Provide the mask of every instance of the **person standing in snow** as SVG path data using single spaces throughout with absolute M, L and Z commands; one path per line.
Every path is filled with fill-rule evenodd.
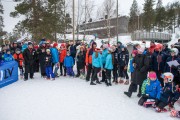
M 74 77 L 74 70 L 73 72 L 74 61 L 72 56 L 70 56 L 70 52 L 67 52 L 67 55 L 64 60 L 64 66 L 65 66 L 67 71 L 67 75 L 71 76 L 69 77 Z
M 104 44 L 102 47 L 103 51 L 102 52 L 102 60 L 103 68 L 104 68 L 106 63 L 106 58 L 108 54 L 108 44 Z M 102 78 L 101 82 L 105 82 L 106 80 L 106 71 L 105 73 L 104 69 L 102 71 Z
M 51 53 L 52 57 L 53 67 L 53 72 L 55 76 L 55 77 L 59 77 L 58 73 L 57 72 L 59 68 L 59 58 L 58 45 L 59 44 L 55 43 L 53 44 L 53 48 L 50 48 Z
M 105 61 L 105 66 L 104 66 L 106 74 L 106 77 L 105 82 L 107 86 L 111 86 L 112 85 L 111 82 L 111 73 L 113 69 L 113 65 L 112 52 L 113 51 L 110 47 L 108 50 L 108 54 Z
M 123 78 L 126 79 L 126 80 L 125 84 L 128 85 L 129 83 L 129 77 L 127 73 L 128 64 L 129 60 L 129 53 L 127 49 L 122 45 L 121 47 L 121 51 L 118 55 L 118 65 L 119 73 L 120 81 L 119 82 L 120 84 L 124 83 Z
M 50 80 L 50 76 L 52 79 L 53 80 L 55 80 L 55 76 L 52 70 L 52 57 L 50 53 L 50 49 L 46 49 L 46 53 L 44 61 L 45 61 L 45 66 L 46 74 L 47 78 L 45 79 Z
M 23 53 L 25 68 L 24 79 L 25 81 L 28 80 L 28 73 L 30 73 L 30 78 L 33 79 L 34 79 L 33 75 L 34 77 L 34 61 L 36 56 L 37 58 L 36 52 L 33 48 L 33 44 L 30 42 L 28 42 L 28 48 L 25 49 Z
M 62 43 L 60 49 L 59 59 L 60 61 L 59 60 L 60 64 L 60 76 L 64 75 L 63 74 L 63 72 L 65 77 L 66 75 L 66 68 L 63 63 L 64 63 L 64 60 L 66 56 L 67 52 L 65 43 Z M 64 68 L 64 72 L 63 70 Z
M 112 47 L 112 54 L 113 68 L 113 82 L 117 84 L 118 82 L 118 66 L 117 68 L 118 64 L 118 50 L 114 44 Z
M 97 84 L 101 84 L 98 79 L 97 73 L 98 74 L 101 70 L 102 69 L 103 69 L 102 61 L 102 57 L 100 53 L 100 49 L 96 48 L 95 51 L 96 52 L 93 52 L 92 58 L 92 62 L 93 72 L 90 85 L 97 85 L 93 82 L 96 81 Z

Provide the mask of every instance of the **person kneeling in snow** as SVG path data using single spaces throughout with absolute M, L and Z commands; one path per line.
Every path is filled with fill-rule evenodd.
M 168 105 L 169 103 L 177 101 L 177 98 L 179 98 L 179 92 L 176 92 L 176 88 L 173 82 L 174 76 L 172 73 L 167 72 L 167 73 L 162 74 L 162 76 L 161 76 L 164 80 L 165 85 L 163 89 L 161 94 L 160 99 L 157 99 L 155 104 L 156 108 L 157 113 L 158 112 L 160 112 L 166 109 L 164 107 Z
M 160 84 L 159 80 L 158 80 L 155 72 L 149 72 L 148 77 L 148 79 L 144 80 L 143 84 L 141 88 L 142 97 L 140 99 L 138 103 L 138 104 L 142 106 L 148 99 L 154 99 L 155 102 L 155 99 L 160 99 L 161 89 L 162 89 Z
M 67 55 L 64 60 L 64 66 L 66 67 L 67 73 L 68 75 L 74 77 L 74 73 L 73 69 L 74 61 L 72 56 L 70 56 L 70 52 L 67 52 Z

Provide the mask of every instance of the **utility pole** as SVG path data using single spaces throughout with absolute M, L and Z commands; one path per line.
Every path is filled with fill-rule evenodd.
M 85 16 L 84 29 L 84 39 L 85 41 L 86 31 L 85 32 L 86 29 L 86 23 L 87 19 L 86 21 L 87 9 L 87 1 L 85 0 Z
M 35 40 L 37 36 L 36 33 L 37 35 L 36 30 L 36 0 L 32 0 L 33 10 L 33 40 Z
M 118 38 L 119 40 L 118 33 L 118 27 L 119 29 L 118 22 L 118 12 L 119 14 L 118 10 L 119 6 L 118 4 L 118 0 L 117 1 L 117 9 L 116 7 L 117 11 L 117 26 L 116 30 L 117 34 L 117 44 L 118 42 Z
M 73 0 L 73 44 L 75 44 L 75 0 Z
M 57 43 L 57 33 L 56 22 L 55 25 L 55 40 Z M 57 1 L 55 4 L 55 16 L 57 20 L 57 6 L 56 8 Z
M 80 10 L 80 0 L 78 0 L 78 11 L 77 24 L 77 40 L 79 40 L 79 20 L 80 12 L 79 14 Z

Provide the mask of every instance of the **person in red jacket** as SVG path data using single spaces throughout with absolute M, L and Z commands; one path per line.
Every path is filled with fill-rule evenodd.
M 18 66 L 20 71 L 20 75 L 22 79 L 23 77 L 23 59 L 24 61 L 23 54 L 22 55 L 21 50 L 18 48 L 17 48 L 13 56 L 16 61 L 18 62 Z
M 149 53 L 152 55 L 154 52 L 156 47 L 156 43 L 155 45 L 154 41 L 151 41 L 150 44 Z
M 66 46 L 64 42 L 63 44 L 61 44 L 59 57 L 60 62 L 59 60 L 60 64 L 60 74 L 62 77 L 63 73 L 63 67 L 64 69 L 64 76 L 66 76 L 66 67 L 63 66 L 64 60 L 67 54 Z
M 92 55 L 95 50 L 97 46 L 96 42 L 94 42 L 91 44 L 91 48 L 88 49 L 86 53 L 86 61 L 85 59 L 86 64 L 87 68 L 88 66 L 87 71 L 86 81 L 88 81 L 90 80 L 90 76 L 92 71 Z

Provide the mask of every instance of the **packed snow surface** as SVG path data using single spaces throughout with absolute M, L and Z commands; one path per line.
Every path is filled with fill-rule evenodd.
M 25 81 L 21 80 L 4 88 L 0 89 L 0 120 L 171 120 L 175 119 L 169 116 L 169 112 L 165 113 L 156 113 L 153 108 L 145 108 L 137 105 L 138 99 L 135 92 L 130 99 L 123 94 L 124 91 L 128 89 L 128 86 L 122 85 L 114 85 L 110 87 L 107 87 L 103 84 L 94 86 L 90 86 L 89 83 L 84 80 L 77 78 L 61 77 L 53 81 L 48 81 L 44 79 L 40 78 L 40 74 L 37 73 L 34 80 Z M 180 108 L 178 103 L 175 108 Z

